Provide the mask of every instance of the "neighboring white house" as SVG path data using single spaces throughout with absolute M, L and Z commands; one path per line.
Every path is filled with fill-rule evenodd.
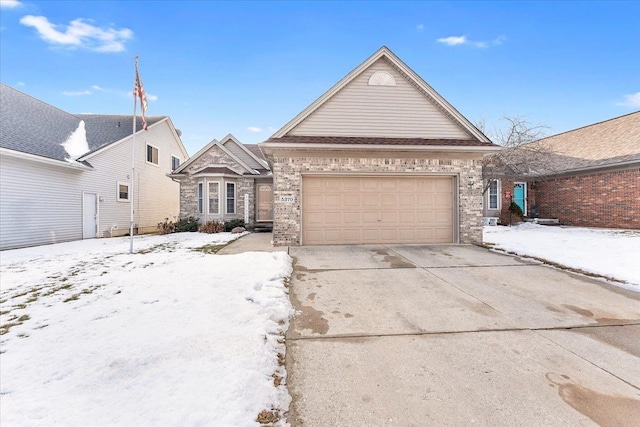
M 124 235 L 129 232 L 131 200 L 131 160 L 133 115 L 116 115 L 70 114 L 5 85 L 0 83 L 0 250 L 90 238 Z M 136 147 L 134 215 L 135 232 L 142 233 L 156 230 L 157 224 L 167 218 L 177 217 L 179 213 L 179 184 L 167 176 L 189 157 L 169 116 L 154 116 L 147 119 L 148 131 L 141 130 L 136 133 Z M 138 117 L 136 129 L 143 128 Z

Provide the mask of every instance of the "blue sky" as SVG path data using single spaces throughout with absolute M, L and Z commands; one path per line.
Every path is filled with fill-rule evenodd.
M 183 134 L 182 140 L 191 155 L 211 140 L 232 133 L 246 144 L 265 140 L 381 46 L 386 45 L 473 123 L 483 118 L 491 128 L 503 116 L 525 115 L 531 123 L 548 125 L 553 134 L 640 110 L 640 2 L 479 2 L 343 2 L 73 1 L 0 0 L 0 79 L 4 83 L 71 113 L 132 114 L 133 58 L 138 53 L 141 76 L 150 99 L 148 115 L 169 115 Z

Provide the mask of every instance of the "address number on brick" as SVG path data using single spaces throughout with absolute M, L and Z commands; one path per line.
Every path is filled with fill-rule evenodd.
M 279 202 L 282 203 L 293 203 L 294 201 L 294 196 L 292 195 L 280 195 L 279 198 Z

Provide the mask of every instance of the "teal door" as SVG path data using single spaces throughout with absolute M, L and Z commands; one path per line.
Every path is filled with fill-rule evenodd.
M 526 196 L 526 183 L 522 182 L 515 182 L 513 190 L 513 200 L 522 210 L 525 216 L 527 215 Z

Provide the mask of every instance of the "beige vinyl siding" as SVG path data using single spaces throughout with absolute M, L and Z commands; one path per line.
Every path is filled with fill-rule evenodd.
M 290 131 L 289 135 L 390 137 L 461 139 L 471 138 L 452 119 L 447 116 L 425 95 L 405 78 L 384 59 L 380 59 L 330 99 L 301 123 Z M 384 71 L 390 73 L 396 81 L 396 86 L 368 86 L 369 76 L 378 71 Z
M 185 161 L 166 121 L 136 135 L 136 169 L 134 222 L 142 232 L 152 231 L 165 218 L 173 219 L 179 215 L 179 184 L 166 176 L 171 170 L 171 156 L 178 157 L 181 162 Z M 86 160 L 96 169 L 87 183 L 92 188 L 97 188 L 104 201 L 99 203 L 100 216 L 98 236 L 108 235 L 112 226 L 118 225 L 113 234 L 127 234 L 130 222 L 130 202 L 117 201 L 117 182 L 131 183 L 131 138 L 130 138 Z M 158 148 L 158 165 L 147 163 L 146 158 L 146 143 Z
M 248 166 L 254 169 L 264 169 L 264 165 L 259 163 L 250 155 L 246 151 L 240 147 L 232 140 L 228 140 L 223 146 L 227 149 Z
M 4 156 L 0 156 L 0 250 L 82 239 L 82 175 L 90 172 L 83 171 Z

